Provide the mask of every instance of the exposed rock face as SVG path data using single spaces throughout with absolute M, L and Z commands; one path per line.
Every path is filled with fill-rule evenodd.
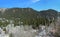
M 3 29 L 0 28 L 0 37 L 9 37 L 9 34 L 5 34 L 5 30 L 4 32 Z
M 29 26 L 24 27 L 23 25 L 21 26 L 16 26 L 16 27 L 8 25 L 6 28 L 6 31 L 8 31 L 8 34 L 11 34 L 11 37 L 35 37 L 36 33 L 36 30 L 33 29 Z M 8 28 L 8 26 L 9 26 L 9 27 Z
M 56 23 L 55 21 L 56 26 L 56 30 L 55 37 L 60 37 L 60 18 L 59 16 Z

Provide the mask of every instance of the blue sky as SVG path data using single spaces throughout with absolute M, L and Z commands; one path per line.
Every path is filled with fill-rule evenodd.
M 60 0 L 0 0 L 0 8 L 7 8 L 18 7 L 23 8 L 28 7 L 32 8 L 36 10 L 43 10 L 50 9 L 54 9 L 58 11 L 60 11 Z

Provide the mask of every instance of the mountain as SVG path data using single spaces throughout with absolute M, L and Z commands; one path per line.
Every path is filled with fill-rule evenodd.
M 38 14 L 45 18 L 49 19 L 53 19 L 53 18 L 57 19 L 58 15 L 58 11 L 51 9 L 47 9 L 49 10 L 45 10 L 38 12 L 41 14 Z
M 37 11 L 35 12 L 36 11 L 30 8 L 11 8 L 9 9 L 4 12 L 4 16 L 9 17 L 13 17 L 16 18 L 21 17 L 19 18 L 23 17 L 27 17 L 28 19 L 28 17 L 32 15 L 32 16 L 36 16 L 35 15 Z M 7 15 L 8 15 L 9 16 L 7 16 Z M 30 18 L 31 18 L 32 17 L 30 17 Z
M 44 25 L 46 23 L 44 22 L 49 19 L 52 20 L 53 18 L 56 19 L 58 15 L 58 13 L 57 15 L 58 11 L 51 9 L 39 11 L 37 11 L 31 8 L 9 8 L 5 9 L 0 9 L 0 17 L 10 19 L 12 19 L 18 21 L 16 20 L 20 21 L 19 20 L 25 23 L 26 24 L 42 24 L 43 21 Z M 18 18 L 19 18 L 19 19 L 18 20 Z M 49 21 L 47 21 L 47 22 L 48 22 Z
M 57 15 L 58 12 L 56 10 L 50 9 L 41 11 L 37 11 L 31 8 L 9 8 L 7 9 L 2 9 L 1 8 L 0 13 L 3 12 L 4 12 L 2 16 L 5 17 L 5 16 L 8 17 L 21 18 L 26 18 L 24 17 L 29 18 L 37 18 L 37 16 L 39 17 L 43 17 L 46 18 L 44 17 L 49 18 L 54 18 L 52 17 L 57 18 L 58 13 Z
M 58 17 L 60 17 L 60 12 L 58 12 Z

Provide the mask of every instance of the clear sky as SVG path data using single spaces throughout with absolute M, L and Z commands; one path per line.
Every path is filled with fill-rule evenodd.
M 21 8 L 28 7 L 32 8 L 36 10 L 43 10 L 50 9 L 54 9 L 60 11 L 60 0 L 0 0 L 0 8 L 6 8 L 17 7 Z

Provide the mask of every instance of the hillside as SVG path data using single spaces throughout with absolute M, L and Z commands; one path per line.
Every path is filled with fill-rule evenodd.
M 39 11 L 37 11 L 31 8 L 9 8 L 5 9 L 1 9 L 0 13 L 0 17 L 3 18 L 16 20 L 15 21 L 16 24 L 17 22 L 21 21 L 25 24 L 30 24 L 28 25 L 36 24 L 36 25 L 48 23 L 49 19 L 51 21 L 53 18 L 56 19 L 58 15 L 58 13 L 57 15 L 58 11 L 51 9 Z M 45 23 L 45 21 L 46 21 L 46 22 Z

